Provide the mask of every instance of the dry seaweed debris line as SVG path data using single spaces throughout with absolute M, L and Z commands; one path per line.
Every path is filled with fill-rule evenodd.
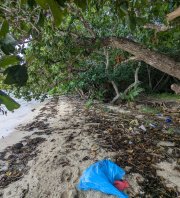
M 93 131 L 98 134 L 97 139 L 98 137 L 97 143 L 102 147 L 110 151 L 111 150 L 117 152 L 116 159 L 116 163 L 123 168 L 127 166 L 132 168 L 126 173 L 137 173 L 141 174 L 145 178 L 144 182 L 140 184 L 143 190 L 144 194 L 138 195 L 140 197 L 147 197 L 160 198 L 179 197 L 179 192 L 174 188 L 166 187 L 163 181 L 163 178 L 159 177 L 156 172 L 156 169 L 153 165 L 165 160 L 171 161 L 174 160 L 178 162 L 179 154 L 175 155 L 176 150 L 180 147 L 180 138 L 179 134 L 172 134 L 164 133 L 160 130 L 149 128 L 148 127 L 147 132 L 138 131 L 137 133 L 133 133 L 129 128 L 129 122 L 135 117 L 130 115 L 117 115 L 118 120 L 116 119 L 109 119 L 110 115 L 112 115 L 107 112 L 99 111 L 100 110 L 88 111 L 86 109 L 87 123 L 99 123 L 99 125 L 93 125 L 89 131 L 91 133 Z M 174 142 L 175 146 L 173 147 L 173 151 L 171 155 L 167 153 L 166 149 L 157 145 L 158 141 L 169 141 Z M 156 122 L 158 118 L 154 118 Z M 141 123 L 143 121 L 137 120 Z
M 7 147 L 4 151 L 0 153 L 0 162 L 2 162 L 2 164 L 0 164 L 0 188 L 4 188 L 5 187 L 11 183 L 16 181 L 20 179 L 29 169 L 27 165 L 29 161 L 36 157 L 38 153 L 37 146 L 45 141 L 46 141 L 46 139 L 41 137 L 38 137 L 30 139 L 30 135 L 25 138 L 20 142 L 10 147 Z M 38 132 L 34 132 L 34 134 L 39 135 L 44 135 L 42 134 L 50 135 L 54 129 L 50 127 L 49 128 L 49 123 L 45 123 L 45 121 L 44 120 L 40 120 L 43 116 L 50 117 L 55 117 L 57 113 L 57 111 L 56 107 L 59 99 L 58 97 L 53 97 L 46 105 L 46 106 L 40 109 L 40 113 L 39 115 L 35 117 L 35 121 L 33 121 L 20 129 L 18 130 L 22 130 L 30 131 L 36 129 L 38 130 Z
M 45 138 L 37 137 L 36 138 L 23 140 L 23 141 L 5 149 L 4 151 L 0 153 L 0 161 L 4 163 L 0 170 L 0 188 L 3 188 L 9 185 L 9 184 L 18 180 L 28 171 L 29 167 L 27 166 L 28 162 L 29 161 L 36 157 L 38 153 L 38 150 L 36 150 L 37 146 L 46 140 Z

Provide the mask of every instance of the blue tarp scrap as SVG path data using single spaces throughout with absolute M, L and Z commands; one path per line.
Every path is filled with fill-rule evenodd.
M 99 191 L 106 194 L 118 196 L 116 197 L 120 198 L 128 198 L 128 195 L 123 192 L 118 190 L 114 185 L 114 181 L 117 180 L 122 180 L 125 174 L 125 171 L 110 160 L 102 160 L 93 164 L 85 170 L 80 178 L 80 181 L 78 185 L 78 189 L 81 190 L 94 190 Z

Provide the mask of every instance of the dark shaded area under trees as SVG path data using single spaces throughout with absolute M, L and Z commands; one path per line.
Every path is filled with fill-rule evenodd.
M 27 99 L 43 97 L 48 94 L 58 94 L 70 92 L 75 92 L 88 98 L 102 99 L 106 101 L 116 102 L 120 97 L 123 100 L 132 100 L 144 90 L 146 93 L 165 92 L 173 92 L 170 88 L 171 84 L 175 83 L 179 83 L 180 70 L 179 55 L 180 46 L 179 41 L 179 20 L 178 9 L 169 16 L 169 14 L 179 6 L 178 1 L 164 2 L 163 6 L 160 1 L 153 3 L 143 0 L 137 2 L 131 1 L 83 1 L 76 1 L 73 3 L 67 0 L 62 2 L 56 1 L 31 1 L 4 1 L 0 7 L 1 13 L 1 62 L 1 81 L 6 84 L 0 86 L 2 90 L 6 88 L 15 91 L 16 96 L 22 96 Z

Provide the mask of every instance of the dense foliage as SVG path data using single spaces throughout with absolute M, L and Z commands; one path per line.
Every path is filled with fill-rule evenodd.
M 16 96 L 22 96 L 27 99 L 43 97 L 48 94 L 57 94 L 71 92 L 76 92 L 81 95 L 101 99 L 105 98 L 112 99 L 115 94 L 113 83 L 115 84 L 121 94 L 120 95 L 123 99 L 127 99 L 129 94 L 131 99 L 143 90 L 137 87 L 143 87 L 147 92 L 158 91 L 169 91 L 171 83 L 179 81 L 177 79 L 157 70 L 140 60 L 127 60 L 132 57 L 130 53 L 108 46 L 102 46 L 100 39 L 110 37 L 120 37 L 127 38 L 142 44 L 151 49 L 173 57 L 177 62 L 180 49 L 180 44 L 179 37 L 180 35 L 178 18 L 171 23 L 167 22 L 166 15 L 174 10 L 179 6 L 177 1 L 163 1 L 133 0 L 126 0 L 118 1 L 114 0 L 102 1 L 95 1 L 91 0 L 85 1 L 76 0 L 72 1 L 68 0 L 60 1 L 50 0 L 22 0 L 20 1 L 1 1 L 0 12 L 1 29 L 0 32 L 0 41 L 1 53 L 0 68 L 2 69 L 1 84 L 2 89 L 7 88 L 15 91 Z M 133 86 L 124 96 L 123 93 L 134 81 L 134 73 L 140 65 L 138 85 Z M 162 31 L 156 28 L 167 27 Z

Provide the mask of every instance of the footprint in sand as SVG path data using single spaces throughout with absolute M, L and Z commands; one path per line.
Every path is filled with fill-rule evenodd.
M 60 198 L 78 198 L 79 196 L 78 197 L 78 192 L 75 187 L 79 177 L 80 173 L 80 172 L 79 168 L 75 167 L 77 168 L 68 168 L 64 169 L 62 173 L 61 180 L 63 182 L 68 182 L 67 186 L 68 186 L 66 191 L 65 191 L 61 194 Z
M 63 182 L 69 182 L 70 181 L 72 177 L 72 173 L 70 169 L 68 168 L 66 169 L 64 169 L 62 173 L 61 180 Z
M 73 189 L 65 191 L 61 194 L 61 197 L 59 198 L 78 198 L 78 195 L 77 190 Z

